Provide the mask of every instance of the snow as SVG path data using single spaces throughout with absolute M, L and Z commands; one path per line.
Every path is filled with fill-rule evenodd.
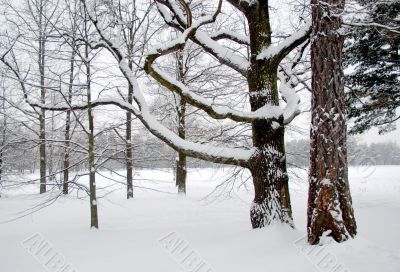
M 308 31 L 310 30 L 311 26 L 311 20 L 308 20 L 300 29 L 293 34 L 276 45 L 274 44 L 269 46 L 265 48 L 258 54 L 257 59 L 261 60 L 262 59 L 270 59 L 274 57 L 280 53 L 283 50 L 288 47 L 296 41 L 305 36 Z
M 324 185 L 328 186 L 332 184 L 331 180 L 325 178 L 325 179 L 322 180 L 320 184 L 323 185 Z
M 51 271 L 56 266 L 54 258 L 50 263 L 43 253 L 30 252 L 28 238 L 41 238 L 40 243 L 51 245 L 52 252 L 61 256 L 67 268 L 64 272 L 83 271 L 107 272 L 111 271 L 182 272 L 199 267 L 198 272 L 214 271 L 218 272 L 269 271 L 348 271 L 395 272 L 400 271 L 400 220 L 399 216 L 400 200 L 400 166 L 378 166 L 373 173 L 364 167 L 350 168 L 349 172 L 356 219 L 359 233 L 355 239 L 342 244 L 332 243 L 328 238 L 324 238 L 324 246 L 308 246 L 305 239 L 306 229 L 307 174 L 304 170 L 292 169 L 298 177 L 292 174 L 290 187 L 296 230 L 277 224 L 264 229 L 252 230 L 250 226 L 249 213 L 253 192 L 234 186 L 230 197 L 213 195 L 205 198 L 230 172 L 230 168 L 197 170 L 189 169 L 187 197 L 177 196 L 172 172 L 157 170 L 138 170 L 135 183 L 135 199 L 126 200 L 126 188 L 97 176 L 98 189 L 99 230 L 89 230 L 89 199 L 76 199 L 76 193 L 60 198 L 53 204 L 38 212 L 15 221 L 0 224 L 0 241 L 1 271 L 28 271 L 32 272 Z M 37 195 L 38 185 L 31 185 L 12 191 L 3 191 L 0 200 L 0 222 L 15 218 L 20 212 L 40 203 L 54 194 Z M 184 256 L 166 246 L 162 239 L 169 236 L 171 243 L 182 242 L 188 247 L 178 247 L 189 253 L 191 262 L 183 262 Z
M 249 61 L 243 57 L 235 53 L 231 50 L 223 46 L 209 37 L 207 33 L 203 31 L 199 30 L 197 30 L 195 34 L 196 39 L 205 47 L 211 50 L 211 51 L 215 53 L 215 55 L 224 60 L 225 62 L 232 63 L 232 65 L 242 71 L 246 71 L 249 69 L 250 65 Z
M 249 44 L 250 42 L 250 38 L 249 36 L 241 35 L 235 32 L 228 30 L 218 30 L 218 31 L 210 35 L 210 38 L 214 39 L 215 38 L 219 36 L 223 36 L 225 35 L 233 38 L 238 41 L 239 41 L 244 44 Z

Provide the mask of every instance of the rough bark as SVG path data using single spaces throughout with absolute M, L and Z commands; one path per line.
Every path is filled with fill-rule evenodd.
M 185 43 L 184 39 L 164 49 L 160 48 L 155 52 L 147 55 L 143 70 L 165 87 L 181 96 L 188 104 L 204 111 L 213 119 L 230 119 L 234 121 L 252 123 L 254 148 L 259 152 L 254 152 L 252 158 L 212 154 L 199 150 L 197 143 L 191 143 L 196 148 L 187 148 L 177 143 L 168 136 L 159 131 L 154 127 L 139 113 L 135 114 L 150 132 L 173 148 L 184 153 L 188 156 L 223 164 L 236 165 L 249 168 L 253 176 L 256 193 L 251 211 L 252 223 L 254 228 L 259 228 L 274 222 L 286 223 L 293 226 L 292 220 L 284 144 L 284 127 L 285 121 L 283 117 L 265 120 L 242 115 L 229 110 L 224 111 L 216 110 L 211 104 L 195 98 L 183 90 L 180 84 L 176 84 L 158 72 L 151 66 L 157 58 L 184 48 Z M 203 33 L 197 32 L 199 26 L 214 22 L 221 10 L 222 0 L 218 2 L 217 10 L 206 20 L 195 26 L 191 26 L 192 16 L 187 1 L 179 1 L 186 14 L 184 19 L 180 14 L 182 10 L 177 11 L 169 1 L 154 0 L 171 11 L 170 16 L 159 10 L 168 25 L 185 34 L 182 36 L 196 43 L 222 63 L 230 67 L 247 78 L 250 92 L 250 100 L 252 111 L 256 110 L 266 105 L 279 105 L 279 99 L 277 85 L 277 71 L 279 63 L 289 52 L 309 38 L 307 33 L 302 34 L 300 38 L 288 41 L 288 45 L 268 59 L 256 59 L 263 48 L 271 45 L 271 33 L 269 20 L 268 1 L 250 1 L 228 0 L 231 4 L 239 9 L 246 17 L 249 25 L 251 54 L 250 67 L 248 68 L 246 59 L 239 57 L 239 61 L 235 58 L 229 58 L 207 42 L 210 40 L 200 38 Z M 96 18 L 92 17 L 92 21 L 103 40 L 107 43 L 106 48 L 113 53 L 115 58 L 120 61 L 124 60 L 123 55 L 120 50 L 103 35 Z M 119 69 L 128 78 L 128 70 L 122 62 Z M 97 105 L 103 104 L 119 104 L 113 100 L 105 102 L 98 102 Z M 125 109 L 120 103 L 118 106 Z
M 310 244 L 318 244 L 322 235 L 328 235 L 338 242 L 342 242 L 356 235 L 356 224 L 353 211 L 348 179 L 346 136 L 347 131 L 346 118 L 346 106 L 344 92 L 344 79 L 342 67 L 342 50 L 344 38 L 339 32 L 342 22 L 339 15 L 344 7 L 344 0 L 331 0 L 323 1 L 313 0 L 312 13 L 313 19 L 311 52 L 312 70 L 312 117 L 309 186 L 308 213 L 308 240 Z
M 280 222 L 287 223 L 293 226 L 288 181 L 284 143 L 284 121 L 282 116 L 278 122 L 270 120 L 258 120 L 252 122 L 253 145 L 258 151 L 249 164 L 249 168 L 252 175 L 255 191 L 255 195 L 250 214 L 253 228 L 260 228 L 275 222 Z M 269 19 L 268 4 L 267 0 L 255 5 L 247 12 L 249 28 L 251 56 L 250 59 L 251 66 L 247 76 L 250 95 L 251 110 L 254 111 L 262 107 L 267 104 L 279 105 L 279 100 L 277 82 L 277 75 L 278 63 L 272 60 L 257 60 L 257 54 L 265 47 L 271 45 L 271 31 Z

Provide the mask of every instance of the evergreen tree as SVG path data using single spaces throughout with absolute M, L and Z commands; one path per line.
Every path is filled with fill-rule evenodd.
M 354 124 L 351 133 L 361 133 L 373 127 L 379 127 L 379 133 L 384 133 L 395 129 L 395 123 L 400 117 L 396 111 L 400 105 L 400 59 L 399 55 L 400 33 L 400 1 L 379 1 L 363 0 L 359 3 L 368 11 L 366 16 L 356 22 L 352 32 L 348 37 L 345 47 L 345 53 L 344 64 L 349 72 L 346 77 L 346 84 L 349 88 L 347 95 L 347 99 L 349 106 L 349 118 L 353 118 Z
M 344 11 L 345 0 L 312 0 L 311 66 L 312 72 L 311 120 L 309 186 L 307 232 L 308 230 L 308 243 L 313 244 L 318 244 L 322 236 L 326 235 L 331 236 L 336 242 L 342 242 L 356 235 L 356 223 L 353 212 L 352 203 L 348 179 L 347 142 L 346 106 L 344 88 L 344 79 L 342 67 L 342 52 L 344 37 L 340 33 L 342 26 L 341 16 L 336 16 Z

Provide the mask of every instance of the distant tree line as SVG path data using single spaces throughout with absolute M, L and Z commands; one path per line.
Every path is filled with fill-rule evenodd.
M 350 166 L 367 165 L 400 165 L 400 146 L 394 142 L 372 143 L 370 144 L 359 142 L 354 138 L 350 138 L 348 144 L 348 161 Z M 286 145 L 289 167 L 308 167 L 309 163 L 309 141 L 306 139 L 301 139 L 297 140 L 288 141 Z

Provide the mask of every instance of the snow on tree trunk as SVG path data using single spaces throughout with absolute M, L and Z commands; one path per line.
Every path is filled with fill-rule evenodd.
M 86 67 L 87 98 L 88 108 L 87 106 L 88 119 L 89 131 L 87 132 L 88 140 L 88 157 L 89 179 L 89 188 L 90 208 L 90 212 L 91 222 L 90 227 L 98 229 L 98 212 L 97 207 L 96 184 L 95 153 L 95 145 L 94 122 L 94 117 L 92 105 L 91 92 L 91 64 L 89 58 L 89 46 L 85 44 L 85 59 L 84 63 Z M 86 41 L 89 38 L 88 33 L 88 25 L 89 21 L 85 18 L 84 32 Z
M 126 116 L 126 133 L 125 137 L 126 143 L 126 160 L 127 182 L 127 199 L 133 198 L 133 150 L 131 139 L 132 141 L 132 113 L 127 111 Z M 128 82 L 128 103 L 132 105 L 133 99 L 133 88 L 132 84 Z M 129 60 L 129 67 L 132 68 L 133 64 L 131 60 Z
M 69 194 L 69 184 L 68 186 L 69 178 L 70 156 L 70 140 L 71 114 L 71 110 L 67 110 L 66 114 L 65 129 L 64 135 L 65 145 L 64 151 L 63 168 L 63 194 Z M 76 53 L 75 49 L 75 45 L 73 43 L 73 49 L 71 54 L 70 65 L 69 85 L 68 90 L 68 103 L 71 104 L 72 100 L 74 77 L 75 57 Z
M 251 1 L 227 0 L 239 11 L 243 13 L 247 19 L 250 39 L 234 39 L 249 45 L 251 53 L 250 60 L 221 45 L 204 31 L 199 29 L 203 25 L 213 23 L 220 12 L 223 0 L 219 0 L 215 13 L 208 16 L 202 16 L 194 23 L 189 2 L 179 1 L 186 15 L 170 1 L 157 1 L 157 8 L 167 24 L 182 33 L 178 38 L 162 45 L 148 53 L 144 65 L 144 70 L 162 85 L 177 94 L 189 104 L 204 111 L 213 119 L 230 119 L 236 122 L 246 122 L 252 124 L 253 148 L 249 149 L 231 148 L 192 142 L 179 137 L 156 120 L 150 113 L 146 102 L 141 92 L 136 79 L 127 65 L 120 49 L 119 43 L 107 38 L 94 14 L 83 0 L 84 6 L 98 32 L 106 43 L 106 47 L 118 61 L 121 72 L 135 87 L 134 97 L 140 109 L 133 107 L 127 103 L 114 100 L 104 101 L 97 101 L 95 105 L 106 104 L 113 104 L 130 111 L 141 121 L 150 132 L 176 150 L 188 156 L 213 162 L 246 167 L 251 171 L 256 189 L 254 201 L 251 210 L 251 220 L 254 228 L 263 227 L 274 222 L 293 224 L 289 195 L 284 142 L 284 125 L 289 123 L 297 114 L 298 96 L 289 90 L 282 93 L 287 102 L 283 111 L 279 106 L 279 98 L 277 84 L 277 71 L 280 63 L 293 49 L 306 41 L 309 34 L 310 26 L 307 22 L 302 29 L 287 38 L 277 46 L 272 46 L 268 1 Z M 182 49 L 189 40 L 197 44 L 223 64 L 228 66 L 247 78 L 250 93 L 251 113 L 233 109 L 227 106 L 216 106 L 213 101 L 195 93 L 184 84 L 171 77 L 155 65 L 156 59 L 176 51 Z
M 45 47 L 46 43 L 44 15 L 44 9 L 45 3 L 42 1 L 40 1 L 39 6 L 39 39 L 38 62 L 40 78 L 40 90 L 41 102 L 45 103 L 46 98 L 45 79 L 45 55 L 46 51 Z M 44 109 L 41 109 L 39 116 L 39 139 L 40 143 L 39 150 L 40 172 L 40 192 L 41 194 L 46 192 L 46 123 L 46 113 Z
M 344 79 L 342 67 L 342 50 L 344 37 L 340 33 L 342 22 L 340 17 L 344 4 L 344 0 L 332 0 L 324 1 L 312 0 L 312 13 L 313 19 L 311 52 L 312 66 L 312 117 L 309 183 L 308 216 L 308 240 L 310 244 L 318 244 L 322 235 L 328 235 L 338 242 L 344 241 L 356 234 L 356 222 L 353 214 L 352 203 L 348 181 L 346 135 L 347 131 L 346 120 L 346 106 L 344 90 Z
M 252 125 L 253 137 L 253 144 L 257 151 L 249 163 L 249 168 L 252 175 L 255 189 L 255 195 L 250 214 L 253 228 L 260 228 L 275 222 L 287 223 L 293 227 L 291 204 L 290 202 L 284 143 L 284 126 L 282 117 L 278 122 L 266 119 L 253 121 Z M 257 59 L 257 54 L 255 54 L 271 44 L 271 29 L 269 20 L 268 3 L 261 3 L 252 9 L 249 17 L 249 27 L 251 52 L 256 52 L 250 56 L 251 67 L 248 72 L 248 84 L 250 92 L 250 98 L 251 110 L 255 111 L 266 105 L 279 105 L 279 100 L 277 82 L 277 73 L 278 63 L 268 59 Z
M 182 152 L 178 152 L 178 158 L 176 168 L 176 185 L 178 189 L 178 194 L 186 194 L 186 185 L 187 169 L 186 171 L 187 163 L 187 159 L 186 161 L 187 156 Z M 186 104 L 185 100 L 179 97 L 178 100 L 177 110 L 178 136 L 183 139 L 186 139 Z M 185 84 L 184 60 L 182 51 L 178 51 L 176 54 L 177 66 L 177 80 Z

